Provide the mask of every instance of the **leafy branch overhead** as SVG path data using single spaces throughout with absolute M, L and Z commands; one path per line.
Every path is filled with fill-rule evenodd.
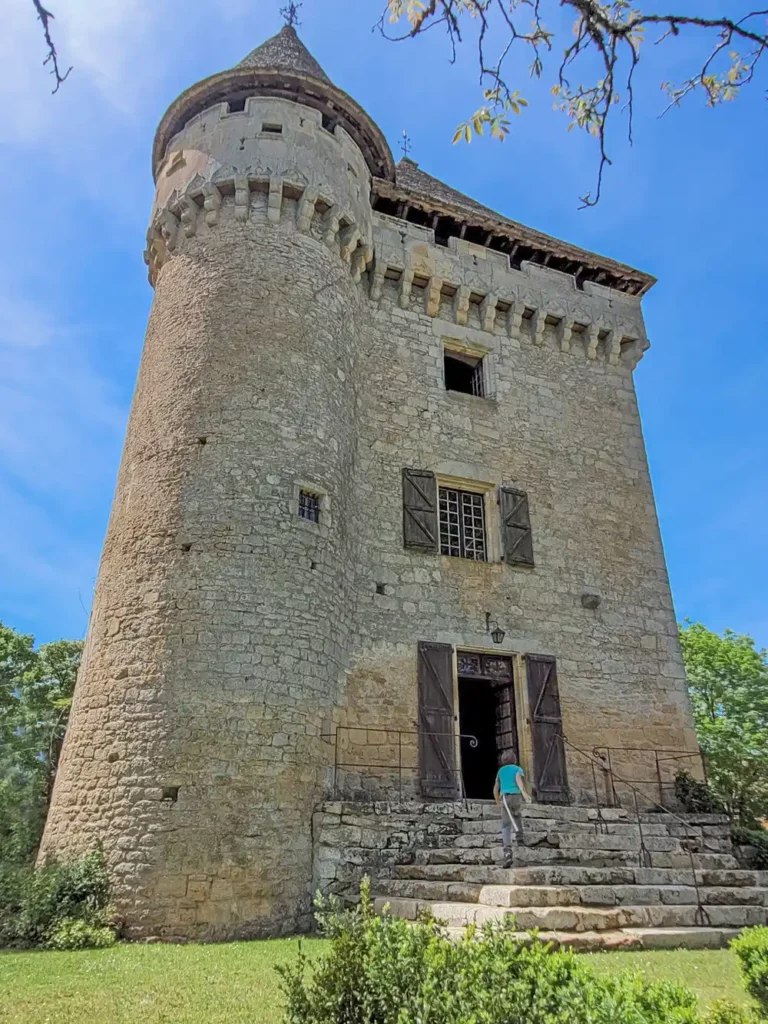
M 515 87 L 523 66 L 534 79 L 543 77 L 547 60 L 552 60 L 554 106 L 570 118 L 569 129 L 579 127 L 597 139 L 600 157 L 595 190 L 582 197 L 583 206 L 594 206 L 599 201 L 605 168 L 611 164 L 606 141 L 612 109 L 623 100 L 631 143 L 635 73 L 650 35 L 655 46 L 669 41 L 687 30 L 699 30 L 710 38 L 703 58 L 680 83 L 661 82 L 668 101 L 663 113 L 696 91 L 702 93 L 709 107 L 733 100 L 754 78 L 760 60 L 768 47 L 768 9 L 747 11 L 736 16 L 708 17 L 686 14 L 648 13 L 629 0 L 602 3 L 597 0 L 389 0 L 378 25 L 388 39 L 408 39 L 438 26 L 446 30 L 453 59 L 458 45 L 470 37 L 476 47 L 484 102 L 456 131 L 453 142 L 468 141 L 488 128 L 491 135 L 501 140 L 509 133 L 509 113 L 519 114 L 527 104 Z M 566 44 L 558 46 L 554 34 L 545 24 L 545 16 L 556 17 L 556 10 L 570 8 L 575 17 L 572 36 Z

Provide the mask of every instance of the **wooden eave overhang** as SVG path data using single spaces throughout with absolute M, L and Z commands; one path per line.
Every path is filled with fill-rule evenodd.
M 523 261 L 545 266 L 574 276 L 578 287 L 589 281 L 639 297 L 645 295 L 656 282 L 656 278 L 634 268 L 567 243 L 505 218 L 478 204 L 453 202 L 388 180 L 376 177 L 372 184 L 374 209 L 426 226 L 438 227 L 442 222 L 455 222 L 456 231 L 448 228 L 449 233 L 468 238 L 482 245 L 509 254 L 512 268 L 518 268 Z

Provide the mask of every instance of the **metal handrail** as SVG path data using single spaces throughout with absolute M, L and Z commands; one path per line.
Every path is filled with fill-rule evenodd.
M 653 754 L 655 763 L 655 777 L 658 788 L 659 802 L 663 804 L 665 787 L 672 787 L 674 783 L 664 783 L 662 777 L 662 762 L 698 759 L 701 764 L 705 780 L 707 776 L 705 760 L 700 750 L 638 747 L 624 746 L 620 747 L 601 745 L 594 747 L 593 753 L 597 758 L 607 758 L 609 772 L 613 770 L 612 753 L 630 753 Z M 644 785 L 651 785 L 651 780 L 639 779 L 626 779 L 626 783 L 636 783 Z M 615 788 L 611 788 L 613 799 L 617 799 Z
M 440 780 L 421 777 L 418 773 L 418 768 L 403 765 L 403 737 L 407 736 L 419 739 L 426 737 L 448 737 L 452 739 L 468 740 L 470 748 L 476 749 L 480 743 L 476 735 L 461 733 L 457 734 L 452 731 L 430 731 L 414 729 L 407 730 L 391 728 L 379 725 L 355 726 L 344 726 L 338 725 L 333 728 L 333 734 L 322 734 L 320 738 L 334 743 L 334 761 L 332 787 L 333 800 L 338 798 L 338 769 L 349 769 L 379 768 L 397 770 L 398 784 L 398 801 L 402 803 L 404 770 L 416 771 L 416 780 L 423 783 L 433 782 L 436 786 Z M 390 762 L 356 761 L 344 761 L 339 759 L 339 735 L 343 732 L 382 733 L 396 738 L 392 745 L 398 744 L 397 765 Z M 456 787 L 460 794 L 460 799 L 466 801 L 461 767 L 444 765 L 445 773 L 457 776 Z
M 611 775 L 611 789 L 615 794 L 614 780 L 630 787 L 633 793 L 640 845 L 640 867 L 651 866 L 651 857 L 645 843 L 638 804 L 638 795 L 644 796 L 630 781 L 622 778 L 614 773 L 611 767 L 607 767 L 594 756 L 570 742 L 564 733 L 560 732 L 560 737 L 565 744 L 586 758 L 592 765 L 598 816 L 602 820 L 595 775 L 595 766 Z M 710 917 L 702 901 L 691 846 L 686 842 L 686 849 L 689 859 L 693 886 L 695 891 L 697 904 L 696 924 L 710 925 Z M 687 830 L 696 828 L 667 808 L 663 804 L 654 802 L 655 807 L 681 824 Z M 699 830 L 699 836 L 704 844 L 705 838 L 703 831 Z

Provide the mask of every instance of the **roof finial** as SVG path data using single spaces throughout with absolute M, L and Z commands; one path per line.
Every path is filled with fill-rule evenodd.
M 408 155 L 411 150 L 411 142 L 410 138 L 407 134 L 407 130 L 403 129 L 402 134 L 402 140 L 400 146 L 404 158 L 408 158 Z
M 297 3 L 293 0 L 289 0 L 286 6 L 280 9 L 280 13 L 283 17 L 287 26 L 294 27 L 300 24 L 298 13 L 299 9 L 303 6 L 302 2 Z

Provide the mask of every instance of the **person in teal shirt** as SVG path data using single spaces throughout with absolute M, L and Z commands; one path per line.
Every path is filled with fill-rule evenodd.
M 497 774 L 494 787 L 494 797 L 496 804 L 500 807 L 502 838 L 504 853 L 503 867 L 507 868 L 512 867 L 514 860 L 514 848 L 522 841 L 523 833 L 521 814 L 522 801 L 531 802 L 531 798 L 527 791 L 523 782 L 524 773 L 522 768 L 514 763 L 514 754 L 510 750 L 502 755 L 502 765 Z

